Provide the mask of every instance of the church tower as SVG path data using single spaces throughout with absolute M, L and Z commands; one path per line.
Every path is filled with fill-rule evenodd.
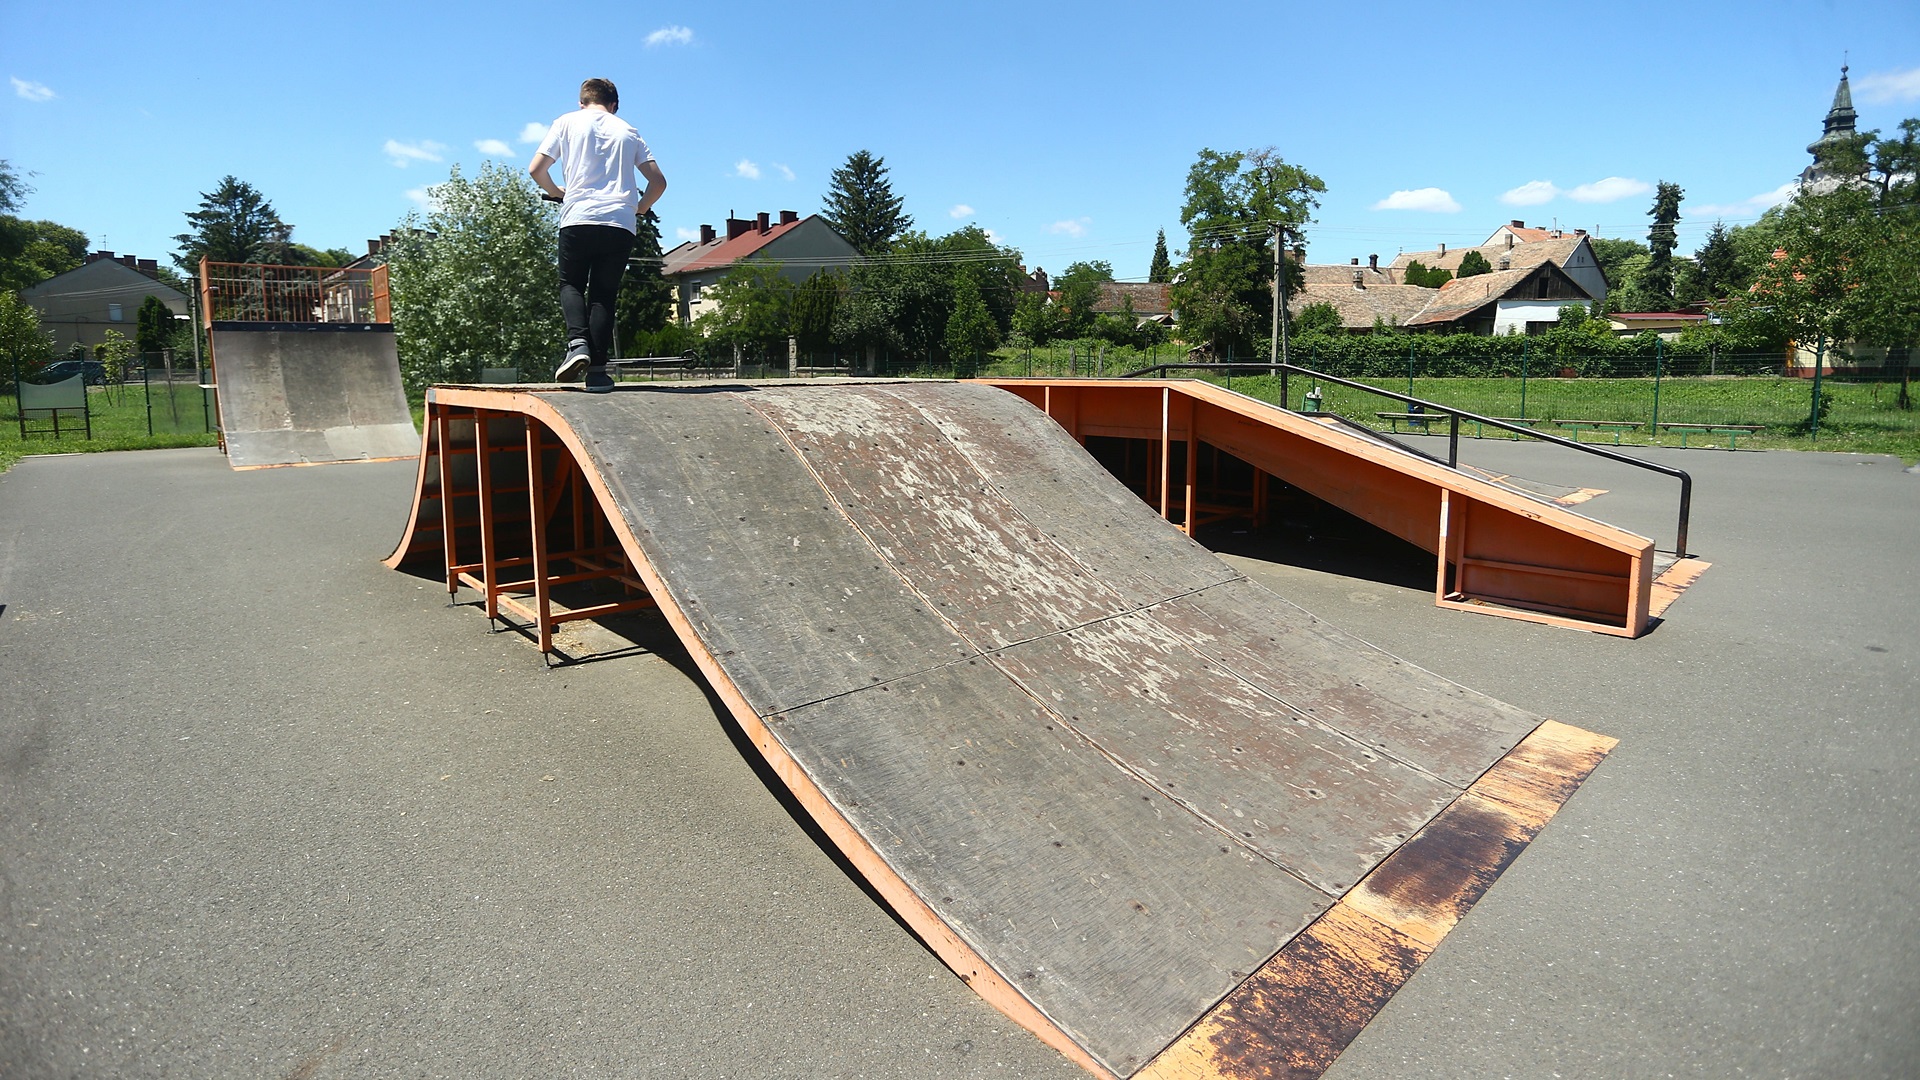
M 1847 72 L 1847 66 L 1843 65 L 1831 107 L 1825 118 L 1823 135 L 1806 148 L 1815 161 L 1802 172 L 1800 179 L 1802 187 L 1816 194 L 1832 190 L 1843 181 L 1829 170 L 1832 149 L 1856 135 L 1857 114 L 1852 104 Z

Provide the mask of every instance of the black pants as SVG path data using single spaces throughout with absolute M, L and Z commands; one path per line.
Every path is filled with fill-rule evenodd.
M 589 342 L 591 368 L 603 369 L 612 350 L 616 299 L 625 265 L 636 239 L 634 233 L 613 225 L 578 225 L 559 229 L 558 262 L 561 281 L 559 296 L 569 341 L 582 338 Z

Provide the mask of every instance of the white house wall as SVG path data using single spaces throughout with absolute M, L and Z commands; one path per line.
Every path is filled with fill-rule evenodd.
M 1561 307 L 1580 301 L 1568 300 L 1502 300 L 1497 302 L 1493 332 L 1496 336 L 1511 333 L 1526 334 L 1528 322 L 1558 322 Z
M 1597 301 L 1604 301 L 1608 291 L 1607 283 L 1604 275 L 1594 258 L 1589 243 L 1578 244 L 1561 268 L 1574 281 Z

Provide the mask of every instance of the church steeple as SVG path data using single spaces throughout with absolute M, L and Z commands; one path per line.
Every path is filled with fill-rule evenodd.
M 1808 145 L 1807 150 L 1815 161 L 1801 175 L 1802 185 L 1811 185 L 1833 179 L 1828 169 L 1830 152 L 1834 145 L 1843 142 L 1856 134 L 1857 113 L 1853 107 L 1848 79 L 1848 66 L 1843 64 L 1831 107 L 1825 117 L 1823 134 L 1819 139 Z

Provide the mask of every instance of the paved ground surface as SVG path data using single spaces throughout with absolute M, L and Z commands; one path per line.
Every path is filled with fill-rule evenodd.
M 413 469 L 402 463 L 232 473 L 211 449 L 26 460 L 0 480 L 0 1076 L 606 1076 L 1069 1077 L 1083 1075 L 983 1004 L 881 910 L 787 810 L 734 738 L 660 623 L 626 627 L 650 652 L 548 672 L 530 647 L 423 582 L 378 566 L 402 527 Z M 1920 1067 L 1920 664 L 1920 478 L 1887 458 L 1653 450 L 1697 476 L 1692 546 L 1717 564 L 1651 636 L 1632 642 L 1432 608 L 1429 568 L 1355 563 L 1355 545 L 1325 523 L 1215 540 L 1259 580 L 1389 650 L 1518 705 L 1623 739 L 1617 751 L 1330 1072 L 1329 1077 L 1913 1076 Z M 1672 542 L 1672 487 L 1575 461 L 1568 452 L 1470 443 L 1469 461 L 1550 482 L 1613 489 L 1582 509 Z

